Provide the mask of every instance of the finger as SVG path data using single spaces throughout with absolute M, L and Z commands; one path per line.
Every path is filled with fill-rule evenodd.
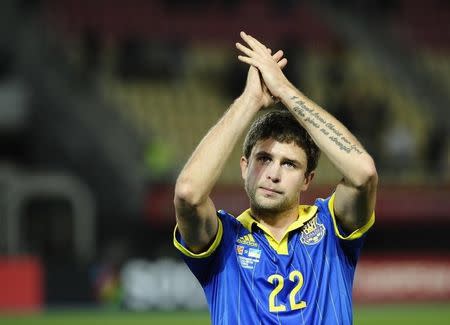
M 273 51 L 269 48 L 267 48 L 269 54 L 273 53 L 271 52 Z
M 252 57 L 254 53 L 253 50 L 250 49 L 243 45 L 239 43 L 236 43 L 236 48 L 242 52 L 244 54 L 249 57 Z
M 282 69 L 287 65 L 288 61 L 286 58 L 281 59 L 278 63 L 277 63 L 280 68 Z
M 267 47 L 256 39 L 256 38 L 248 34 L 246 34 L 243 32 L 247 38 L 248 39 L 253 43 L 259 48 L 263 49 L 267 49 Z
M 284 54 L 285 53 L 281 50 L 277 51 L 272 57 L 276 62 L 280 61 L 282 58 Z
M 253 37 L 252 36 L 245 33 L 246 32 L 241 32 L 240 35 L 243 40 L 254 50 L 264 51 L 265 54 L 266 52 L 267 47 L 262 44 Z
M 240 60 L 242 62 L 246 63 L 255 67 L 258 68 L 257 61 L 251 58 L 245 56 L 240 55 L 238 56 L 238 60 Z

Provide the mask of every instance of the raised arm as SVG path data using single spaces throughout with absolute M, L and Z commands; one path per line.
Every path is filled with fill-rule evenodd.
M 253 37 L 242 32 L 241 36 L 247 45 L 236 44 L 237 48 L 244 54 L 237 57 L 242 61 L 258 68 L 266 85 L 273 96 L 281 100 L 284 104 L 311 136 L 318 146 L 342 174 L 343 179 L 336 188 L 334 204 L 334 212 L 338 221 L 345 230 L 351 232 L 365 225 L 374 211 L 378 178 L 374 162 L 372 158 L 349 130 L 333 116 L 309 99 L 295 87 L 289 81 L 270 56 L 266 55 L 266 47 Z
M 209 245 L 217 233 L 218 223 L 215 206 L 209 196 L 223 170 L 224 166 L 236 143 L 248 126 L 260 108 L 272 104 L 272 99 L 263 83 L 256 68 L 250 67 L 245 88 L 243 94 L 237 98 L 224 115 L 210 130 L 197 147 L 182 170 L 176 182 L 174 200 L 178 228 L 182 237 L 191 251 L 197 253 L 204 251 Z M 282 58 L 284 52 L 280 51 L 271 56 L 268 49 L 268 54 L 281 69 L 287 64 L 287 60 Z

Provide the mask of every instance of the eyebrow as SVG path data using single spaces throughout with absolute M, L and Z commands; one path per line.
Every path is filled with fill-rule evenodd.
M 292 163 L 298 166 L 302 166 L 303 164 L 299 161 L 295 159 L 294 159 L 283 157 L 282 161 Z M 267 156 L 273 157 L 271 156 L 274 156 L 270 153 L 263 150 L 256 152 L 255 155 L 256 157 Z
M 271 154 L 263 150 L 261 151 L 259 151 L 255 153 L 255 156 L 261 156 L 265 155 L 272 156 Z

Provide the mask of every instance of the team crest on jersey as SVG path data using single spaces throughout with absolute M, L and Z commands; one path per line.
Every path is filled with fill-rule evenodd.
M 306 223 L 303 227 L 301 234 L 300 239 L 303 244 L 310 245 L 314 245 L 320 242 L 324 236 L 325 234 L 325 228 L 323 224 L 319 223 L 318 224 L 317 217 L 314 217 Z

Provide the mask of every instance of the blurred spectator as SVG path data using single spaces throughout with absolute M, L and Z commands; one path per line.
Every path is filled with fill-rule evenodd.
M 427 174 L 432 174 L 439 178 L 447 174 L 448 174 L 448 156 L 447 152 L 449 144 L 449 132 L 447 127 L 441 123 L 439 124 L 431 130 L 424 148 L 424 157 L 427 169 Z
M 377 163 L 380 158 L 382 147 L 382 135 L 386 132 L 387 126 L 388 108 L 386 103 L 360 90 L 356 89 L 353 91 L 346 91 L 343 96 L 342 101 L 338 102 L 337 110 L 336 114 L 341 121 L 350 127 L 352 132 L 354 132 L 363 145 L 373 157 Z
M 29 120 L 30 115 L 29 96 L 29 92 L 27 86 L 17 74 L 15 70 L 15 60 L 12 53 L 7 49 L 0 49 L 0 144 L 1 148 L 0 153 L 0 158 L 14 161 L 16 157 L 18 157 L 22 155 L 24 137 Z
M 98 262 L 91 268 L 90 276 L 93 284 L 95 297 L 98 304 L 115 308 L 120 308 L 121 296 L 120 270 L 123 266 L 125 262 L 131 258 L 130 245 L 130 239 L 116 237 L 107 242 L 101 250 Z
M 417 160 L 417 145 L 416 140 L 410 128 L 399 121 L 395 121 L 394 123 L 387 131 L 384 135 L 383 147 L 384 151 L 384 158 L 382 163 L 389 172 L 400 177 L 405 175 L 411 172 L 412 168 L 417 167 L 416 158 Z
M 326 107 L 339 118 L 340 113 L 337 111 L 342 110 L 342 105 L 349 99 L 345 98 L 349 95 L 347 90 L 349 81 L 347 79 L 349 69 L 350 51 L 349 46 L 343 41 L 339 39 L 335 39 L 330 46 L 329 54 L 330 56 L 324 71 L 324 90 L 326 94 Z M 346 126 L 344 119 L 340 119 Z M 353 90 L 353 87 L 349 88 Z

